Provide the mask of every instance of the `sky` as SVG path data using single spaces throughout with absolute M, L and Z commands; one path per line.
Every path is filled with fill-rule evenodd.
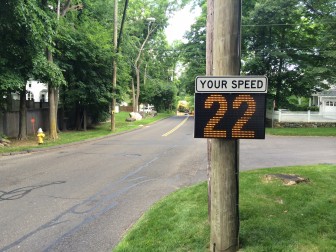
M 198 8 L 195 10 L 191 11 L 191 5 L 187 5 L 187 6 L 180 11 L 179 11 L 169 20 L 169 24 L 165 31 L 167 38 L 167 39 L 170 44 L 174 41 L 177 40 L 182 40 L 183 42 L 183 37 L 185 33 L 185 32 L 189 30 L 191 25 L 195 22 L 196 17 L 200 15 L 202 9 Z

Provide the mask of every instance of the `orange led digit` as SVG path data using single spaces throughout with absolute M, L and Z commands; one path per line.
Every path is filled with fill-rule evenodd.
M 247 123 L 256 111 L 256 104 L 255 100 L 250 96 L 252 95 L 238 95 L 238 97 L 234 100 L 233 104 L 233 108 L 236 109 L 241 108 L 239 107 L 243 104 L 241 103 L 247 103 L 248 106 L 243 116 L 240 118 L 238 120 L 232 129 L 232 137 L 235 138 L 255 138 L 255 131 L 249 130 L 251 131 L 242 130 L 242 129 Z
M 227 101 L 222 96 L 217 94 L 213 94 L 208 97 L 205 101 L 205 106 L 203 106 L 207 109 L 210 109 L 213 105 L 215 103 L 219 103 L 219 108 L 216 113 L 209 121 L 206 125 L 204 129 L 204 137 L 215 138 L 226 138 L 226 131 L 224 130 L 214 130 L 215 127 L 219 122 L 225 114 L 227 110 Z

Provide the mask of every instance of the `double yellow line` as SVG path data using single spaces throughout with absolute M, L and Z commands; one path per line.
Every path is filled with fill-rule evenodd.
M 189 116 L 187 116 L 183 121 L 171 130 L 161 136 L 163 136 L 165 137 L 171 134 L 179 128 L 188 120 Z

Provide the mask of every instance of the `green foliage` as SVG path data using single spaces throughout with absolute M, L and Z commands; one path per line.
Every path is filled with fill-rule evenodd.
M 181 44 L 180 46 L 182 54 L 182 59 L 184 63 L 186 69 L 181 78 L 181 82 L 185 87 L 186 92 L 189 94 L 193 94 L 195 89 L 194 83 L 195 77 L 201 75 L 205 75 L 206 71 L 206 61 L 205 63 L 206 55 L 206 19 L 207 11 L 206 4 L 202 0 L 202 11 L 201 16 L 197 18 L 196 23 L 191 26 L 191 31 L 187 32 L 185 37 L 189 41 L 185 44 Z
M 0 73 L 0 92 L 4 92 L 12 90 L 16 90 L 20 88 L 23 84 L 25 80 L 21 76 L 10 69 L 5 69 L 3 66 L 3 70 Z
M 1 48 L 0 49 L 0 75 L 1 89 L 15 91 L 24 86 L 27 78 L 34 77 L 49 83 L 55 82 L 56 86 L 64 83 L 61 73 L 57 65 L 49 63 L 45 60 L 44 52 L 45 48 L 52 48 L 52 39 L 55 34 L 56 26 L 55 19 L 50 15 L 49 11 L 45 11 L 38 1 L 12 0 L 14 1 L 1 1 L 0 6 L 0 32 L 2 35 L 0 39 Z
M 313 92 L 335 82 L 335 31 L 336 18 L 334 10 L 336 6 L 332 0 L 315 1 L 281 0 L 277 1 L 267 0 L 254 0 L 252 1 L 243 1 L 242 34 L 242 73 L 249 75 L 267 75 L 269 80 L 269 95 L 275 98 L 278 106 L 287 106 L 287 97 L 291 95 L 308 96 Z M 183 60 L 186 70 L 182 76 L 181 81 L 189 94 L 194 93 L 194 80 L 196 76 L 205 74 L 205 44 L 206 10 L 205 1 L 200 1 L 203 12 L 186 36 L 188 42 L 180 47 L 183 52 Z
M 60 88 L 61 93 L 60 100 L 61 104 L 70 110 L 85 109 L 96 118 L 100 118 L 106 115 L 111 98 L 112 66 L 113 58 L 117 59 L 118 67 L 116 98 L 120 101 L 129 99 L 131 79 L 134 75 L 134 61 L 147 34 L 149 25 L 154 31 L 144 49 L 141 59 L 141 83 L 149 79 L 157 79 L 161 82 L 170 81 L 178 58 L 176 51 L 172 51 L 167 43 L 163 30 L 168 25 L 168 18 L 173 12 L 186 5 L 190 0 L 175 1 L 171 0 L 149 0 L 137 1 L 128 5 L 124 34 L 119 53 L 116 56 L 112 45 L 114 1 L 110 0 L 96 1 L 90 0 L 71 2 L 68 11 L 58 19 L 56 10 L 58 1 L 17 0 L 0 2 L 0 31 L 2 35 L 0 39 L 0 93 L 5 94 L 10 91 L 17 91 L 24 86 L 28 78 L 37 79 L 55 88 Z M 167 97 L 158 105 L 159 109 L 167 109 L 175 106 L 174 98 L 176 91 L 174 87 L 166 88 L 160 83 L 158 93 Z M 122 16 L 124 1 L 119 1 L 119 22 Z M 154 16 L 155 22 L 149 24 L 147 19 Z M 82 4 L 83 9 L 72 8 L 77 4 Z M 53 57 L 46 58 L 46 48 Z M 65 1 L 61 1 L 61 8 L 65 8 Z M 1 95 L 0 104 L 5 103 Z
M 65 85 L 65 82 L 63 74 L 61 70 L 58 65 L 53 62 L 47 60 L 47 59 L 44 54 L 39 54 L 34 58 L 33 65 L 33 70 L 32 72 L 35 77 L 41 81 L 41 82 L 50 84 L 54 87 L 58 87 L 62 85 Z
M 158 112 L 166 111 L 175 109 L 177 104 L 176 97 L 177 90 L 174 84 L 172 83 L 166 82 L 157 79 L 153 80 L 150 80 L 148 84 L 145 85 L 143 92 L 143 96 L 141 97 L 141 101 L 145 103 L 153 104 L 155 108 Z
M 286 104 L 286 98 L 292 94 L 300 96 L 309 96 L 316 88 L 325 86 L 325 81 L 332 83 L 335 77 L 333 70 L 334 66 L 334 61 L 330 60 L 335 50 L 331 42 L 336 34 L 331 32 L 330 28 L 335 25 L 336 17 L 332 13 L 331 8 L 325 8 L 323 7 L 333 2 L 326 0 L 321 3 L 313 3 L 294 0 L 289 1 L 285 0 L 275 1 L 257 1 L 252 2 L 243 2 L 243 72 L 252 75 L 256 74 L 261 75 L 267 75 L 269 80 L 269 91 L 275 94 L 275 98 L 277 103 L 280 107 Z M 330 65 L 325 63 L 330 61 Z
M 143 1 L 138 1 L 129 6 L 122 44 L 121 45 L 121 53 L 123 54 L 123 58 L 132 69 L 131 75 L 134 80 L 135 78 L 135 68 L 139 66 L 140 74 L 140 81 L 141 85 L 140 92 L 140 100 L 144 101 L 148 100 L 147 88 L 142 88 L 142 83 L 146 83 L 151 80 L 170 81 L 173 75 L 178 58 L 176 51 L 174 49 L 170 48 L 163 32 L 168 23 L 168 16 L 189 2 L 188 0 L 181 1 L 163 0 L 156 1 L 152 0 L 145 0 Z M 140 53 L 141 46 L 144 42 L 148 32 L 151 32 L 149 39 Z M 173 104 L 160 106 L 156 109 L 168 109 L 167 107 L 173 106 Z M 155 18 L 155 22 L 149 22 L 148 17 Z M 135 59 L 140 55 L 140 58 L 135 67 Z M 167 98 L 169 101 L 171 98 Z
M 9 1 L 4 1 L 0 2 L 0 53 L 0 107 L 3 107 L 6 102 L 3 97 L 5 93 L 7 97 L 11 92 L 18 92 L 25 86 L 26 82 L 29 78 L 34 76 L 34 68 L 40 67 L 40 61 L 36 60 L 43 51 L 46 46 L 50 46 L 52 37 L 54 33 L 53 28 L 54 23 L 47 13 L 40 8 L 38 1 L 13 0 Z M 54 75 L 58 75 L 57 68 L 53 67 L 52 71 L 56 71 Z
M 55 60 L 59 65 L 64 73 L 67 84 L 65 88 L 61 89 L 61 101 L 68 111 L 74 111 L 84 109 L 90 114 L 94 121 L 99 121 L 108 111 L 108 106 L 111 99 L 112 61 L 112 52 L 109 34 L 99 21 L 91 19 L 84 12 L 79 20 L 78 16 L 73 16 L 66 17 L 62 25 L 59 29 L 59 33 L 56 40 L 58 47 Z M 72 28 L 73 24 L 75 24 L 75 28 Z

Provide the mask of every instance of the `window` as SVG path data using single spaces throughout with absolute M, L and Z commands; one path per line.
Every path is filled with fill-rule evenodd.
M 32 92 L 28 91 L 27 94 L 27 100 L 34 100 L 34 97 Z
M 326 101 L 326 106 L 336 106 L 336 102 L 330 101 Z

